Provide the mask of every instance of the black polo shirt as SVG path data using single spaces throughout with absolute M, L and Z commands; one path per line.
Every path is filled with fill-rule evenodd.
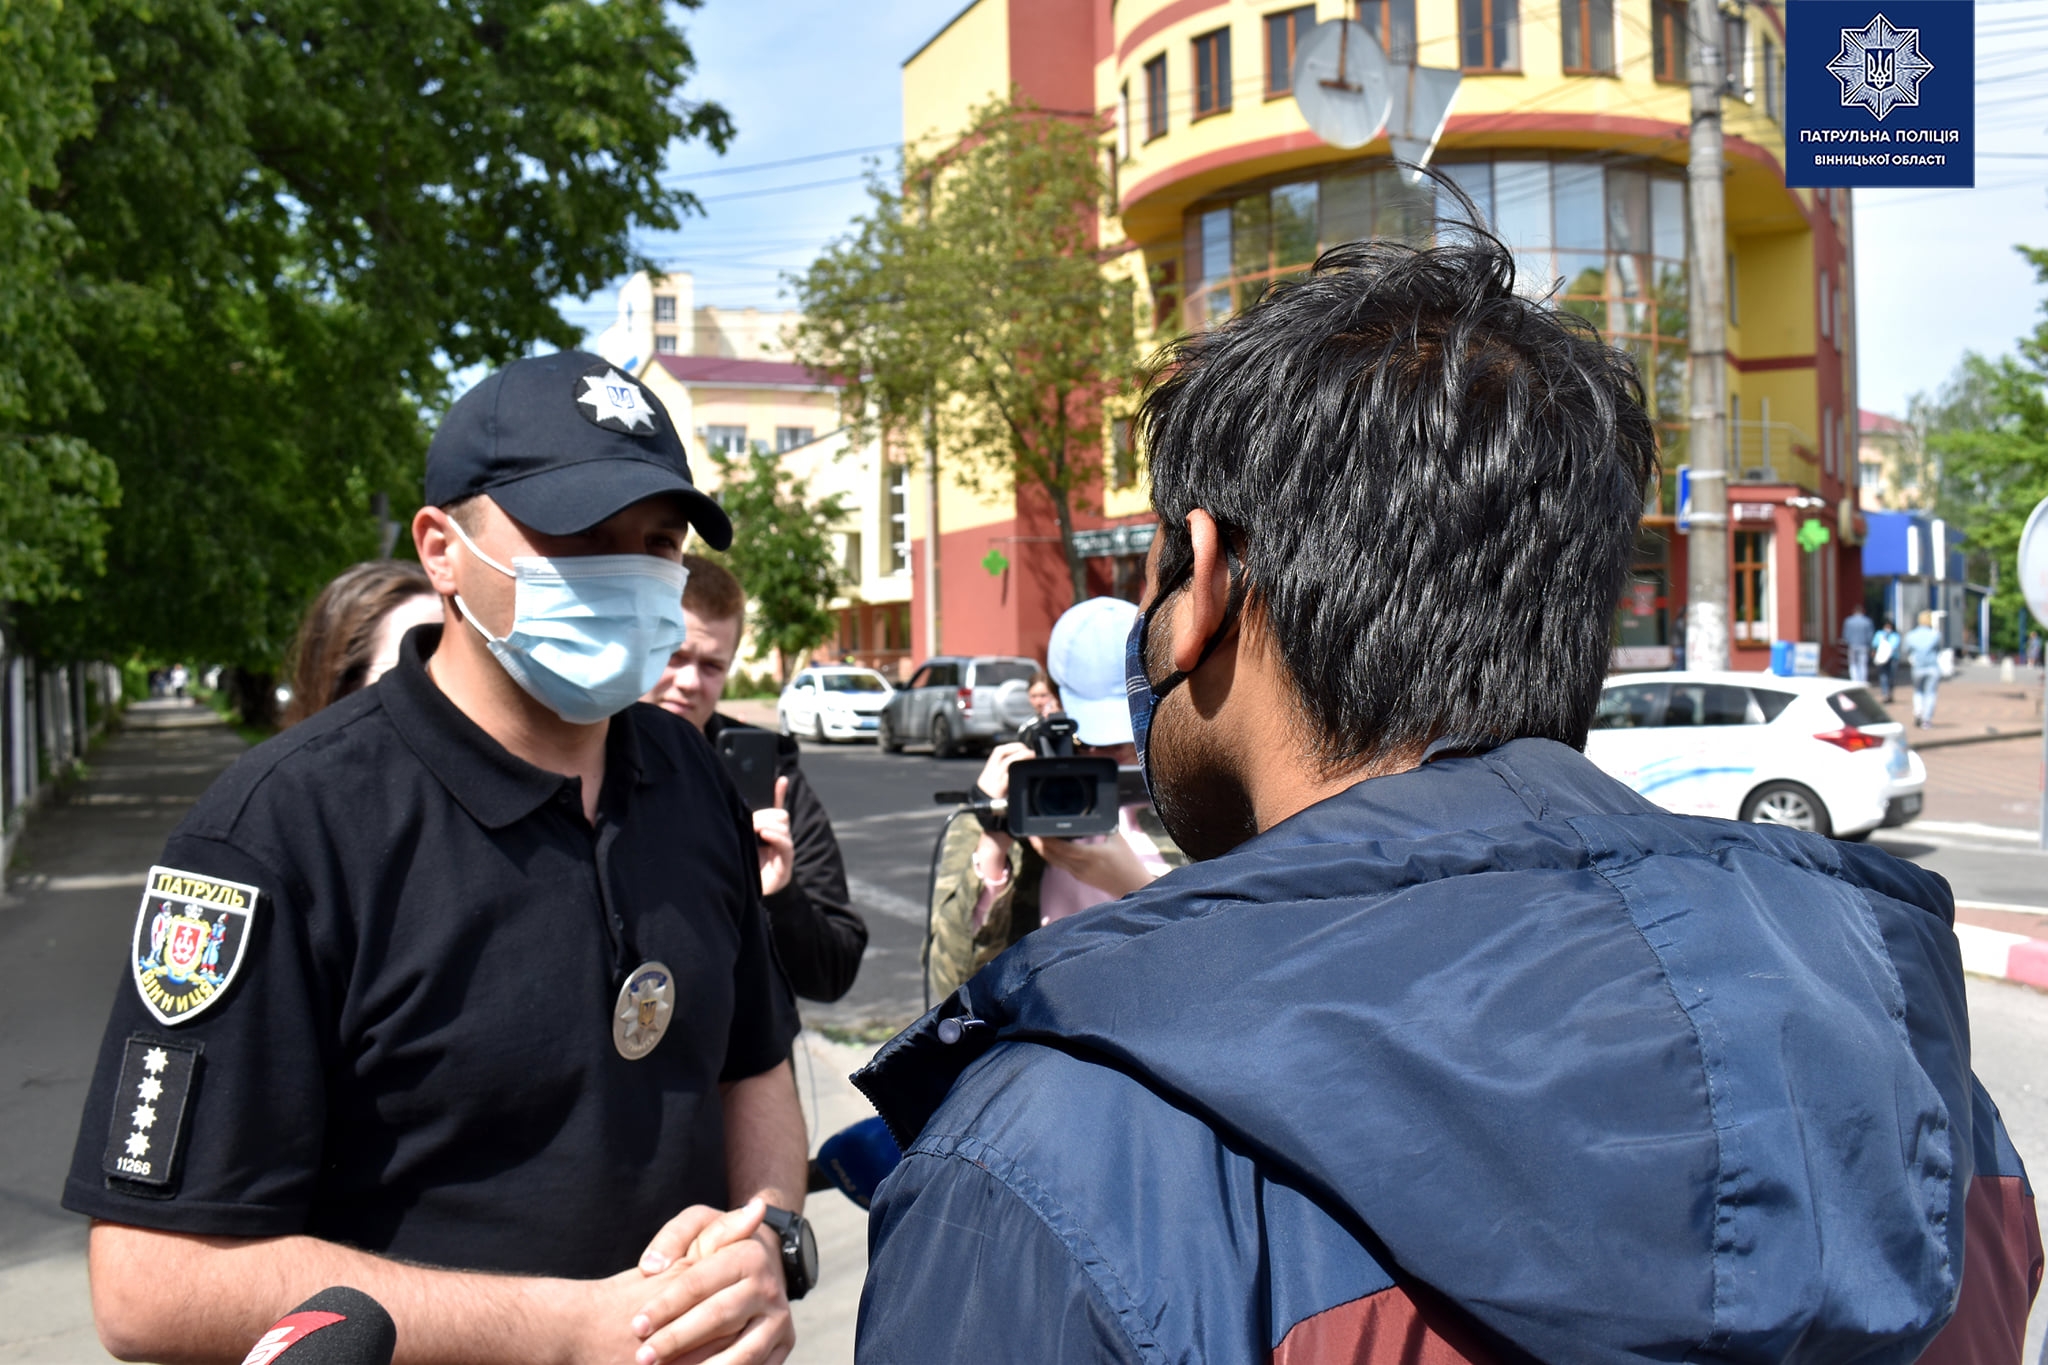
M 408 635 L 400 665 L 380 681 L 247 754 L 211 787 L 169 840 L 143 911 L 88 1098 L 63 1204 L 95 1218 L 197 1234 L 257 1236 L 303 1233 L 426 1264 L 591 1278 L 627 1269 L 662 1222 L 690 1204 L 729 1205 L 719 1084 L 758 1075 L 786 1059 L 798 1026 L 790 993 L 770 949 L 750 819 L 712 749 L 689 723 L 641 704 L 613 720 L 595 827 L 583 818 L 579 782 L 529 765 L 492 740 L 441 693 L 422 665 L 440 637 L 435 626 Z M 614 1047 L 611 1019 L 623 974 L 652 958 L 676 973 L 674 1019 L 652 1054 L 629 1062 Z M 200 900 L 150 899 L 165 888 Z M 163 975 L 173 957 L 188 976 Z M 252 892 L 252 913 L 231 908 Z

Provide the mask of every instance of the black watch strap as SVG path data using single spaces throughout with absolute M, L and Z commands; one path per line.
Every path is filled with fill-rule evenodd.
M 817 1256 L 815 1240 L 807 1222 L 800 1214 L 771 1205 L 765 1205 L 763 1223 L 776 1233 L 780 1243 L 780 1253 L 785 1274 L 787 1298 L 792 1301 L 800 1299 L 815 1285 L 817 1273 Z

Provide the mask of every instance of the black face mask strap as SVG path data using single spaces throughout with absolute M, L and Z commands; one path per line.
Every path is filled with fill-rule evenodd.
M 1230 588 L 1227 596 L 1225 614 L 1217 629 L 1206 642 L 1193 667 L 1187 670 L 1176 669 L 1152 688 L 1155 697 L 1162 698 L 1208 660 L 1231 633 L 1248 593 L 1248 574 L 1243 571 L 1242 563 L 1229 539 L 1225 536 L 1224 545 Z M 1166 597 L 1193 579 L 1192 563 L 1187 571 L 1187 580 L 1177 582 L 1174 588 L 1162 593 L 1154 608 L 1164 603 Z M 1149 638 L 1150 616 L 1148 612 L 1146 631 Z

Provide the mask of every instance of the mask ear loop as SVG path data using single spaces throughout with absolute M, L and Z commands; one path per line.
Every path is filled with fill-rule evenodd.
M 517 574 L 503 565 L 477 547 L 452 514 L 448 519 L 450 527 L 467 551 L 498 572 L 517 581 Z M 489 644 L 502 643 L 502 637 L 493 636 L 474 616 L 459 592 L 452 594 L 453 600 L 464 620 Z
M 1204 646 L 1193 666 L 1186 670 L 1176 669 L 1152 688 L 1155 698 L 1163 699 L 1171 690 L 1184 682 L 1212 656 L 1230 634 L 1248 594 L 1248 577 L 1234 547 L 1226 537 L 1224 546 L 1230 583 L 1224 618 Z M 1145 624 L 1147 642 L 1151 622 L 1148 614 Z M 1188 573 L 1190 581 L 1194 572 L 1191 566 Z M 1178 591 L 1183 584 L 1177 584 L 1173 591 Z

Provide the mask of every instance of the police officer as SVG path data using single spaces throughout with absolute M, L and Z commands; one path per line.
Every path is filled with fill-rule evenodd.
M 356 1285 L 392 1310 L 401 1361 L 664 1360 L 711 1347 L 720 1362 L 780 1360 L 793 1340 L 787 1304 L 813 1271 L 800 1214 L 807 1144 L 787 1058 L 798 1023 L 768 940 L 754 836 L 744 806 L 700 733 L 656 707 L 636 705 L 681 639 L 682 545 L 691 527 L 722 549 L 731 525 L 691 480 L 679 434 L 654 396 L 594 355 L 568 352 L 514 363 L 457 402 L 429 449 L 425 507 L 412 524 L 420 560 L 445 605 L 443 624 L 412 630 L 392 673 L 245 756 L 199 800 L 150 872 L 63 1200 L 89 1216 L 95 1318 L 108 1348 L 127 1358 L 235 1361 L 279 1312 L 329 1283 Z

